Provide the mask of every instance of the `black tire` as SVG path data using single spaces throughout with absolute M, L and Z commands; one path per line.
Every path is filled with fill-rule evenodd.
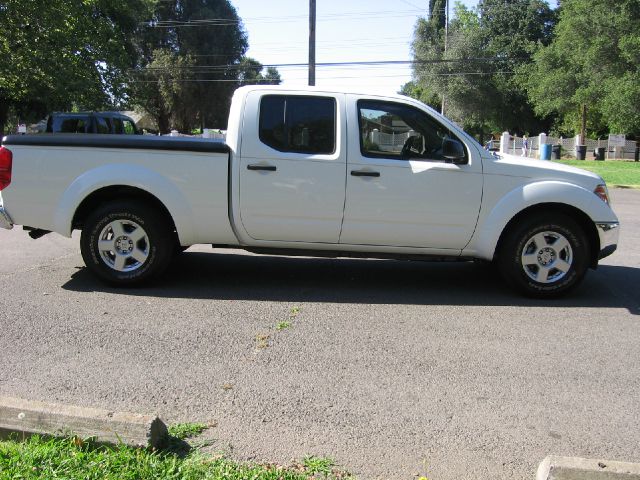
M 583 279 L 590 263 L 590 247 L 585 233 L 578 223 L 568 216 L 563 214 L 542 215 L 538 214 L 519 223 L 507 232 L 500 249 L 497 260 L 498 266 L 507 283 L 528 296 L 539 298 L 552 298 L 560 296 L 575 288 Z
M 80 241 L 81 252 L 86 266 L 100 279 L 114 286 L 126 286 L 139 285 L 160 276 L 170 263 L 175 247 L 175 239 L 170 227 L 170 221 L 164 215 L 148 205 L 131 200 L 114 202 L 103 205 L 90 215 L 85 222 Z

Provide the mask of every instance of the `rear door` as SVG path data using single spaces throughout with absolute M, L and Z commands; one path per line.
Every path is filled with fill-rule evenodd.
M 242 133 L 239 175 L 239 200 L 241 223 L 248 236 L 255 240 L 291 242 L 338 243 L 345 199 L 346 140 L 343 134 L 346 128 L 344 96 L 320 93 L 290 94 L 280 92 L 253 91 L 247 95 Z

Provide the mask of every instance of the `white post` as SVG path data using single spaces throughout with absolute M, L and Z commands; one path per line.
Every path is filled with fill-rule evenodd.
M 540 133 L 539 136 L 538 155 L 539 153 L 538 158 L 541 159 L 542 157 L 542 149 L 543 149 L 542 145 L 546 145 L 547 143 L 547 137 L 546 133 Z
M 507 154 L 509 148 L 510 136 L 509 132 L 506 131 L 502 133 L 500 141 L 500 153 Z
M 378 129 L 374 129 L 371 134 L 371 140 L 375 145 L 379 145 L 380 143 L 380 133 Z

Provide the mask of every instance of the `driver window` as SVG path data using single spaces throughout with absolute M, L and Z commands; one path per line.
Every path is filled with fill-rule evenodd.
M 443 141 L 447 139 L 457 139 L 450 130 L 427 114 L 411 106 L 397 103 L 366 100 L 360 100 L 358 103 L 361 150 L 362 155 L 367 157 L 409 160 L 412 159 L 438 161 L 446 161 L 442 151 Z

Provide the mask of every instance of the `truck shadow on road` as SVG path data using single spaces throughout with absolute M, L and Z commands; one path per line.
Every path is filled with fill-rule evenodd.
M 187 252 L 176 259 L 164 277 L 152 285 L 139 288 L 112 288 L 95 279 L 85 267 L 77 271 L 62 288 L 82 292 L 105 291 L 127 295 L 170 298 L 333 303 L 502 306 L 614 308 L 625 308 L 635 315 L 640 314 L 640 268 L 602 265 L 597 271 L 589 271 L 583 284 L 566 298 L 544 301 L 525 298 L 510 289 L 492 266 L 470 263 L 409 262 L 405 261 L 275 257 L 215 253 Z

